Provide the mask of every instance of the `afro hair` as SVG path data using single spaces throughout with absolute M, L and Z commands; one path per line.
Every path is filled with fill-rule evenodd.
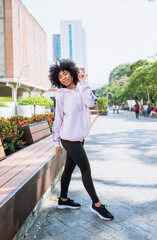
M 79 80 L 78 77 L 79 70 L 75 63 L 72 61 L 68 59 L 61 59 L 63 60 L 56 61 L 56 63 L 55 64 L 50 66 L 49 71 L 49 79 L 52 84 L 53 85 L 59 88 L 66 88 L 66 86 L 62 85 L 59 80 L 58 77 L 60 71 L 67 70 L 69 73 L 70 71 L 71 76 L 73 77 L 73 81 L 76 86 Z

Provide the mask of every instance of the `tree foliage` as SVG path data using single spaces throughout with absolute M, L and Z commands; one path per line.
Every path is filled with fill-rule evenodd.
M 112 70 L 109 76 L 109 83 L 113 81 L 117 81 L 122 77 L 126 75 L 127 75 L 128 72 L 130 68 L 129 69 L 130 65 L 129 63 L 124 63 L 126 64 L 121 64 L 117 66 L 117 67 Z
M 142 103 L 146 102 L 150 104 L 154 102 L 155 103 L 157 103 L 157 61 L 156 61 L 152 63 L 146 60 L 138 60 L 138 61 L 131 63 L 133 64 L 127 63 L 118 65 L 117 67 L 113 69 L 109 77 L 109 84 L 99 89 L 98 91 L 100 94 L 102 96 L 106 94 L 105 92 L 107 92 L 108 98 L 110 103 L 120 103 L 118 104 L 126 103 L 127 100 L 129 100 L 133 99 L 137 101 L 141 101 Z

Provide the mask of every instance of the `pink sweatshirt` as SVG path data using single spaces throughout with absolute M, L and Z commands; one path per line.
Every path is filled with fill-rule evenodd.
M 52 133 L 53 139 L 55 142 L 56 147 L 60 146 L 60 139 L 62 139 L 72 141 L 80 141 L 82 142 L 87 135 L 88 135 L 90 127 L 90 122 L 89 107 L 93 107 L 95 105 L 96 101 L 96 97 L 92 92 L 89 86 L 88 85 L 86 80 L 84 80 L 78 85 L 77 85 L 75 89 L 71 89 L 63 88 L 58 91 L 57 99 L 56 100 L 55 121 L 53 125 Z

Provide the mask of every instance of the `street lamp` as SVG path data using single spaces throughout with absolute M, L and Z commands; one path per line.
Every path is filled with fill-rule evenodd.
M 22 80 L 20 80 L 22 74 L 24 69 L 31 66 L 27 65 L 29 64 L 24 64 L 20 71 L 18 78 L 17 84 L 15 88 L 15 93 L 14 91 L 15 95 L 14 93 L 15 99 L 14 98 L 15 102 L 15 114 L 16 116 L 18 112 L 17 109 L 17 90 L 21 85 Z
M 18 87 L 20 87 L 22 80 L 20 81 L 21 76 L 24 69 L 24 68 L 31 67 L 27 64 L 23 65 L 23 66 L 18 77 L 18 85 L 17 83 Z

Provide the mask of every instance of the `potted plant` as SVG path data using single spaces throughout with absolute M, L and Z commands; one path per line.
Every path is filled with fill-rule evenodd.
M 107 110 L 107 105 L 108 99 L 103 97 L 99 98 L 98 98 L 97 102 L 97 106 L 99 111 L 99 115 L 107 115 L 108 111 Z
M 48 106 L 53 105 L 53 101 L 48 99 L 49 98 L 45 98 L 36 96 L 30 96 L 23 98 L 24 97 L 19 97 L 18 100 L 18 105 L 33 105 L 34 109 L 34 116 L 36 113 L 36 107 L 37 105 L 42 106 Z

